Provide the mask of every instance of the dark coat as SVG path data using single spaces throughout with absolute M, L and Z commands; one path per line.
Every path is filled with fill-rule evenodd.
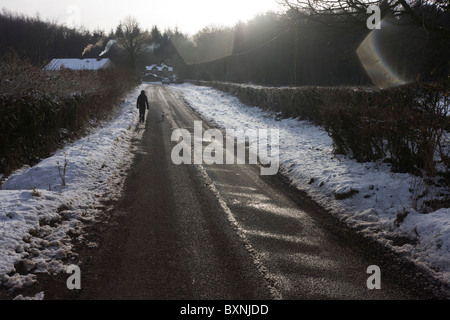
M 141 110 L 145 110 L 145 108 L 149 109 L 149 105 L 147 97 L 145 94 L 141 93 L 138 98 L 137 101 L 137 108 Z

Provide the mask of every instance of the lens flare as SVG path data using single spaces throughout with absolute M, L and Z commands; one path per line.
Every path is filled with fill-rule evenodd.
M 383 20 L 381 24 L 381 29 L 375 29 L 369 33 L 369 34 L 360 45 L 356 51 L 357 54 L 362 65 L 373 82 L 378 88 L 382 89 L 402 85 L 408 82 L 395 73 L 389 65 L 389 62 L 386 56 L 381 53 L 382 43 L 379 38 L 381 33 L 392 25 Z

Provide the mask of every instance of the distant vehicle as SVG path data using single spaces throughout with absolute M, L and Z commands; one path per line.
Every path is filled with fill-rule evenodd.
M 145 74 L 142 78 L 143 81 L 150 82 L 154 82 L 161 81 L 161 78 L 154 74 Z
M 162 80 L 162 84 L 170 84 L 170 79 L 166 78 L 163 78 Z

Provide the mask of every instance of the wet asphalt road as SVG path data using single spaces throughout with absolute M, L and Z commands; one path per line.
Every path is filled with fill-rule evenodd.
M 90 227 L 91 236 L 100 244 L 97 248 L 80 248 L 83 289 L 66 297 L 63 289 L 48 292 L 47 298 L 101 299 L 190 300 L 287 299 L 291 300 L 328 299 L 344 300 L 351 299 L 435 299 L 424 276 L 410 264 L 401 262 L 382 248 L 358 236 L 334 219 L 305 195 L 291 188 L 278 176 L 260 176 L 260 167 L 253 165 L 174 165 L 171 160 L 171 152 L 176 143 L 171 141 L 172 132 L 179 128 L 194 131 L 194 121 L 200 119 L 184 102 L 181 96 L 169 87 L 150 85 L 147 89 L 151 107 L 146 124 L 139 124 L 136 130 L 144 130 L 143 139 L 135 142 L 135 159 L 124 186 L 124 194 L 114 208 L 112 216 L 108 223 Z M 368 290 L 366 283 L 368 278 L 367 267 L 377 265 L 381 270 L 381 290 Z

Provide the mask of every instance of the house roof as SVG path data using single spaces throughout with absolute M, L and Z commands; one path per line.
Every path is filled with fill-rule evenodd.
M 59 70 L 63 68 L 74 70 L 99 70 L 108 68 L 112 66 L 110 59 L 107 58 L 103 59 L 53 59 L 45 68 L 45 70 L 52 71 Z
M 146 70 L 149 71 L 153 71 L 155 67 L 157 70 L 158 71 L 163 71 L 164 69 L 168 69 L 166 70 L 171 72 L 173 71 L 173 67 L 170 67 L 164 64 L 162 64 L 159 66 L 155 64 L 154 64 L 150 66 L 146 66 Z

